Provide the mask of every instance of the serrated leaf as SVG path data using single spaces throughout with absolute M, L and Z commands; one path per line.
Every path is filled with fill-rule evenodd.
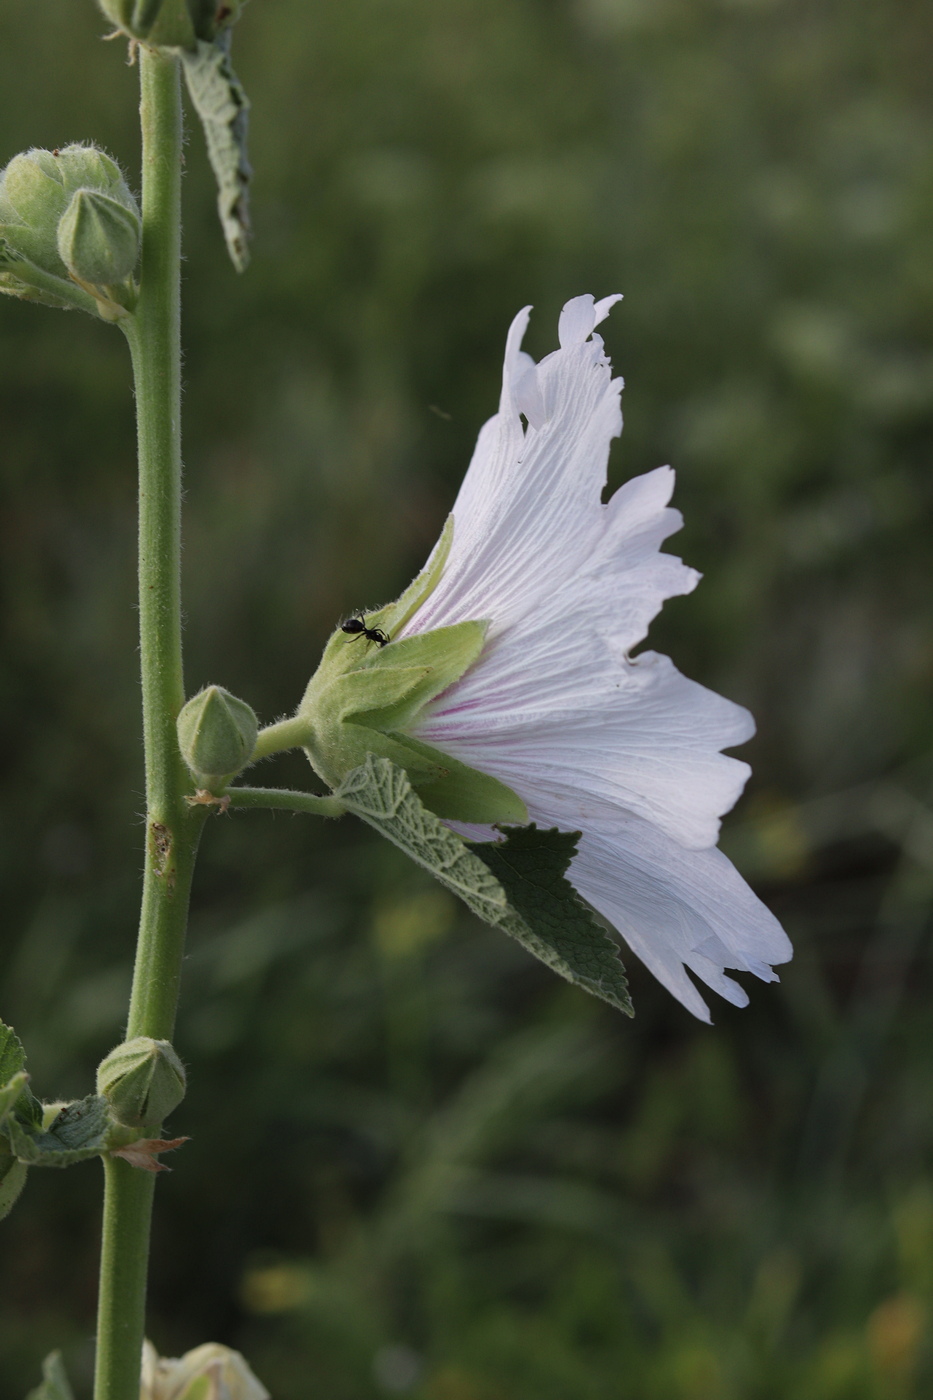
M 26 1058 L 24 1048 L 12 1028 L 0 1021 L 0 1095 L 0 1125 L 5 1120 L 11 1110 L 15 1108 L 18 1118 L 28 1126 L 35 1126 L 41 1123 L 41 1106 L 28 1087 L 29 1076 L 25 1072 Z
M 26 1059 L 24 1048 L 12 1028 L 0 1021 L 0 1084 L 6 1084 L 12 1077 L 25 1069 Z
M 617 944 L 586 908 L 564 875 L 576 850 L 580 833 L 566 833 L 556 829 L 539 829 L 534 825 L 509 829 L 505 842 L 475 843 L 470 849 L 486 864 L 504 888 L 510 905 L 536 938 L 572 971 L 569 979 L 631 1016 L 633 1009 Z M 541 950 L 530 948 L 544 961 L 555 966 Z M 525 941 L 517 931 L 513 936 Z
M 74 1400 L 73 1392 L 67 1378 L 60 1351 L 54 1351 L 43 1361 L 43 1382 L 29 1393 L 25 1400 Z
M 11 1211 L 25 1184 L 28 1170 L 27 1166 L 15 1158 L 8 1149 L 5 1142 L 0 1142 L 0 1220 L 4 1219 Z
M 16 1157 L 31 1165 L 50 1167 L 66 1167 L 100 1154 L 108 1149 L 113 1127 L 106 1100 L 96 1095 L 91 1096 L 67 1105 L 60 1111 L 47 1130 L 42 1132 L 28 1131 L 13 1117 L 7 1120 L 4 1128 Z
M 470 846 L 441 822 L 415 795 L 406 773 L 388 760 L 369 754 L 363 764 L 349 774 L 334 794 L 351 810 L 431 873 L 485 922 L 503 929 L 559 975 L 632 1015 L 624 972 L 613 942 L 581 903 L 564 875 L 578 837 L 524 827 L 520 838 L 511 833 L 494 858 L 490 858 L 490 843 Z
M 199 40 L 195 49 L 180 51 L 189 94 L 204 129 L 208 153 L 218 186 L 218 209 L 229 254 L 237 271 L 244 271 L 249 259 L 248 244 L 250 233 L 248 193 L 251 170 L 247 156 L 247 138 L 249 103 L 244 90 L 231 65 L 229 51 L 230 32 L 226 30 L 212 43 Z
M 0 1124 L 3 1123 L 27 1088 L 29 1077 L 25 1070 L 21 1070 L 0 1088 Z

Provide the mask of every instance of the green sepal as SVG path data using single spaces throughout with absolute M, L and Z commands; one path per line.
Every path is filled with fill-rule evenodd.
M 454 517 L 451 513 L 447 518 L 437 543 L 424 569 L 396 601 L 382 610 L 380 624 L 391 637 L 398 633 L 431 595 L 439 582 L 450 553 L 454 536 Z
M 482 652 L 487 626 L 484 621 L 468 621 L 403 638 L 380 647 L 363 639 L 349 640 L 339 628 L 329 641 L 318 669 L 297 712 L 308 719 L 307 753 L 316 771 L 333 787 L 372 752 L 405 769 L 425 802 L 439 815 L 452 820 L 481 823 L 523 823 L 528 812 L 521 798 L 497 779 L 473 769 L 405 732 L 425 705 L 459 679 Z M 403 619 L 419 605 L 419 594 L 433 583 L 428 570 L 419 589 L 406 603 L 394 604 L 367 617 L 368 627 L 385 626 L 395 615 Z
M 559 975 L 631 1016 L 632 1010 L 623 968 L 615 943 L 583 903 L 564 875 L 580 834 L 538 830 L 533 826 L 509 833 L 504 843 L 468 844 L 447 827 L 420 801 L 405 771 L 383 758 L 369 754 L 362 765 L 349 774 L 335 794 L 350 810 L 382 834 L 459 897 L 484 921 L 503 930 Z
M 401 766 L 412 775 L 421 763 L 427 768 L 426 775 L 413 783 L 421 799 L 437 816 L 447 820 L 482 825 L 524 825 L 528 819 L 527 807 L 521 797 L 505 784 L 494 777 L 466 765 L 437 749 L 407 734 L 392 733 L 387 736 L 404 756 Z
M 212 1378 L 207 1375 L 200 1375 L 184 1391 L 178 1400 L 209 1400 L 215 1388 Z
M 450 515 L 425 569 L 395 602 L 365 615 L 369 632 L 380 631 L 389 639 L 384 646 L 360 633 L 350 637 L 339 627 L 329 640 L 296 714 L 296 722 L 304 721 L 307 728 L 296 732 L 316 772 L 334 789 L 372 754 L 404 769 L 426 803 L 438 816 L 467 823 L 520 824 L 527 821 L 527 807 L 517 794 L 498 779 L 474 769 L 409 734 L 423 708 L 457 681 L 480 656 L 489 623 L 474 619 L 398 639 L 398 634 L 437 588 L 453 542 L 454 520 Z
M 365 727 L 387 731 L 407 727 L 427 703 L 460 678 L 481 652 L 487 628 L 486 622 L 469 621 L 400 639 L 383 648 L 349 637 L 338 628 L 328 644 L 321 665 L 302 702 L 299 712 L 325 705 L 329 714 L 339 721 L 350 720 Z M 346 651 L 356 645 L 356 653 Z
M 25 1400 L 74 1400 L 74 1396 L 66 1374 L 60 1351 L 56 1350 L 46 1357 L 42 1365 L 43 1379 L 41 1384 L 29 1392 Z

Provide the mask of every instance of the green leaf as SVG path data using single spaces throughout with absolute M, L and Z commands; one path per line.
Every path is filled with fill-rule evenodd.
M 4 1126 L 14 1153 L 21 1161 L 31 1165 L 51 1167 L 66 1167 L 107 1151 L 111 1145 L 114 1127 L 106 1100 L 96 1095 L 90 1095 L 84 1099 L 65 1105 L 45 1131 L 38 1132 L 26 1130 L 15 1117 L 9 1118 Z
M 29 1076 L 25 1071 L 26 1058 L 24 1048 L 12 1028 L 0 1022 L 0 1092 L 0 1126 L 14 1109 L 20 1122 L 31 1128 L 41 1125 L 42 1113 L 41 1105 L 28 1087 Z
M 8 1149 L 5 1143 L 0 1140 L 0 1220 L 4 1219 L 11 1211 L 25 1184 L 28 1170 L 26 1164 L 17 1160 Z
M 74 1395 L 66 1375 L 60 1352 L 56 1350 L 49 1355 L 43 1363 L 43 1382 L 29 1393 L 25 1400 L 74 1400 Z
M 11 1078 L 0 1090 L 0 1125 L 4 1122 L 28 1087 L 29 1076 L 23 1069 Z M 34 1117 L 33 1113 L 28 1116 Z
M 565 977 L 629 1015 L 634 1015 L 624 970 L 616 943 L 581 901 L 565 874 L 576 849 L 580 833 L 568 833 L 555 829 L 540 830 L 533 824 L 508 830 L 505 842 L 476 843 L 470 847 L 499 880 L 513 909 L 545 950 L 530 945 L 517 931 L 514 935 L 541 959 Z
M 24 1048 L 12 1028 L 0 1022 L 0 1084 L 5 1084 L 15 1076 L 25 1069 L 26 1059 Z
M 249 262 L 248 245 L 250 234 L 248 192 L 251 171 L 246 150 L 249 104 L 244 90 L 231 65 L 229 51 L 230 32 L 226 29 L 213 43 L 198 40 L 196 48 L 181 50 L 181 56 L 190 97 L 204 129 L 209 157 L 218 185 L 218 209 L 229 254 L 236 270 L 242 272 Z
M 632 1009 L 622 965 L 614 943 L 581 902 L 563 874 L 576 848 L 577 835 L 527 828 L 510 832 L 506 842 L 468 845 L 420 802 L 405 772 L 386 759 L 369 754 L 363 764 L 351 772 L 333 795 L 438 879 L 484 921 L 502 929 L 561 976 L 631 1015 Z

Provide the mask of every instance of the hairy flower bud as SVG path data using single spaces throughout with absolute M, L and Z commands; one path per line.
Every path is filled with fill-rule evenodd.
M 221 687 L 211 685 L 189 700 L 178 716 L 177 729 L 181 753 L 195 778 L 211 790 L 224 785 L 249 762 L 256 742 L 258 723 L 255 713 L 249 705 Z
M 14 157 L 0 175 L 0 290 L 62 306 L 80 304 L 89 309 L 86 293 L 91 292 L 102 314 L 112 319 L 130 306 L 135 293 L 129 280 L 137 258 L 141 227 L 138 207 L 116 163 L 95 147 L 75 144 L 53 151 L 34 149 Z M 84 302 L 76 301 L 76 281 L 85 292 Z
M 198 40 L 212 41 L 222 30 L 235 22 L 245 0 L 227 0 L 226 4 L 213 0 L 99 0 L 100 8 L 108 19 L 129 36 L 155 46 L 192 49 Z
M 269 1393 L 257 1378 L 241 1354 L 218 1343 L 207 1343 L 190 1351 L 180 1358 L 160 1358 L 151 1343 L 146 1341 L 143 1350 L 140 1400 L 270 1400 Z
M 74 194 L 58 225 L 57 244 L 59 255 L 71 274 L 80 281 L 103 286 L 121 282 L 132 273 L 138 257 L 141 233 L 141 226 L 138 214 L 110 196 L 94 190 L 82 189 Z
M 119 1123 L 132 1127 L 157 1127 L 184 1098 L 186 1087 L 186 1071 L 169 1041 L 138 1037 L 117 1046 L 101 1063 L 97 1072 L 97 1093 L 107 1100 L 111 1111 Z

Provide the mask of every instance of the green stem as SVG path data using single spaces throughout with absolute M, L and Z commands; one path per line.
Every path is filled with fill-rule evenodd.
M 142 910 L 127 1035 L 172 1039 L 195 855 L 205 813 L 184 802 L 191 784 L 178 749 L 174 722 L 184 700 L 181 645 L 180 559 L 181 462 L 180 449 L 180 192 L 182 122 L 178 59 L 140 48 L 143 170 L 143 229 L 140 295 L 135 314 L 121 323 L 130 344 L 136 389 L 139 463 L 139 608 L 147 810 L 147 836 Z M 105 1161 L 104 1231 L 102 1239 L 95 1400 L 138 1400 L 154 1178 L 118 1160 Z
M 298 715 L 268 726 L 259 731 L 251 759 L 253 763 L 277 753 L 306 745 L 310 737 L 310 726 L 304 717 Z
M 258 788 L 237 786 L 229 789 L 226 794 L 231 808 L 284 810 L 299 813 L 329 817 L 339 817 L 347 811 L 346 806 L 336 797 L 318 796 L 295 790 Z

